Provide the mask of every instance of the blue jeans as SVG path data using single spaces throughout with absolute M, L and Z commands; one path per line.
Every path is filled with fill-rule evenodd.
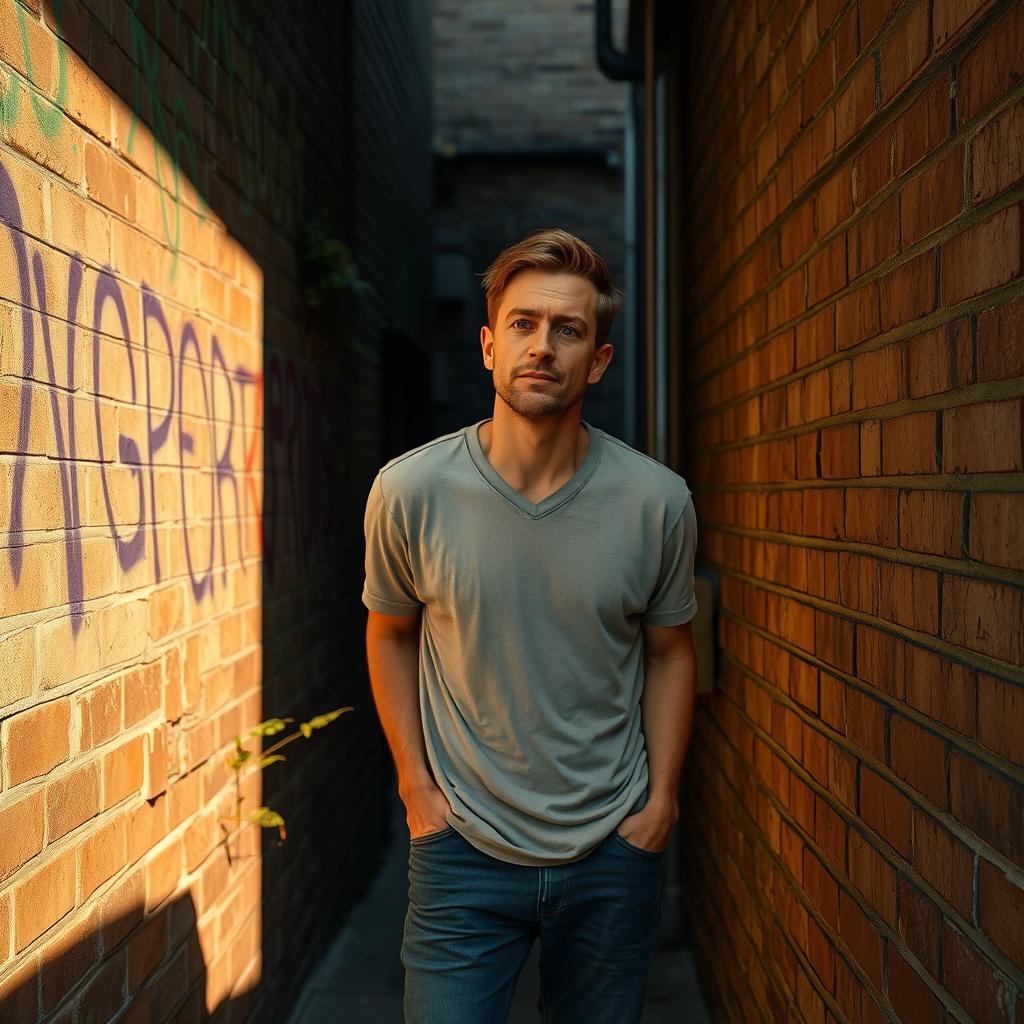
M 545 867 L 520 865 L 498 860 L 476 849 L 454 828 L 450 827 L 409 841 L 409 900 L 401 953 L 405 974 L 404 1008 L 406 1024 L 505 1024 L 517 981 L 536 937 L 540 936 L 541 1018 L 546 1024 L 636 1024 L 640 1021 L 661 910 L 660 887 L 665 854 L 642 849 L 613 832 L 581 861 Z

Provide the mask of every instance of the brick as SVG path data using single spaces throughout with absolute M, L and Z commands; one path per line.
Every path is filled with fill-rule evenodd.
M 815 800 L 815 839 L 822 851 L 837 868 L 845 872 L 846 868 L 846 839 L 847 827 L 844 821 L 828 802 L 816 795 Z
M 943 579 L 943 620 L 940 634 L 945 640 L 1014 664 L 1024 664 L 1024 634 L 1017 627 L 1024 617 L 1021 593 L 1008 585 L 948 576 Z
M 1016 340 L 1024 336 L 1024 295 L 1004 304 L 986 309 L 978 315 L 978 382 L 982 382 L 1024 376 L 1024 345 L 1014 344 Z
M 72 850 L 50 860 L 39 868 L 28 878 L 14 886 L 14 948 L 16 955 L 70 912 L 74 906 L 76 893 L 75 852 Z
M 851 880 L 877 914 L 891 926 L 896 927 L 896 875 L 892 868 L 868 840 L 852 829 L 849 833 L 848 867 Z
M 1016 526 L 1020 515 L 1024 515 L 1024 496 L 1018 493 L 1006 492 L 980 492 L 972 494 L 971 501 L 967 553 L 970 558 L 990 564 L 1015 569 L 1024 568 L 1024 540 Z
M 929 0 L 918 0 L 909 16 L 902 21 L 899 27 L 882 46 L 880 53 L 880 84 L 881 104 L 887 104 L 904 89 L 907 83 L 915 79 L 927 59 L 929 52 Z
M 943 303 L 951 306 L 1019 278 L 1021 273 L 1021 208 L 1019 204 L 1004 209 L 948 240 L 941 248 L 941 270 Z
M 124 728 L 127 729 L 162 710 L 163 684 L 160 660 L 147 665 L 141 666 L 126 674 L 124 681 Z
M 922 648 L 907 645 L 907 703 L 929 717 L 936 720 L 966 736 L 972 737 L 975 732 L 975 715 L 976 693 L 973 671 L 965 666 L 950 661 Z
M 166 901 L 176 890 L 182 867 L 182 849 L 179 841 L 174 840 L 149 860 L 145 867 L 146 889 L 145 909 L 148 914 Z
M 877 988 L 882 989 L 882 968 L 883 940 L 876 927 L 854 899 L 842 889 L 839 894 L 839 935 L 847 945 L 858 964 Z
M 849 274 L 851 281 L 891 259 L 898 253 L 900 246 L 900 195 L 896 194 L 887 199 L 853 226 L 849 233 Z
M 814 243 L 814 201 L 810 200 L 798 207 L 795 213 L 784 221 L 779 232 L 779 242 L 782 265 L 786 267 L 802 256 Z
M 1008 92 L 1024 75 L 1024 9 L 1014 3 L 999 21 L 990 28 L 980 41 L 962 60 L 958 69 L 957 98 L 959 124 L 963 125 L 971 121 Z
M 918 412 L 890 418 L 883 421 L 881 442 L 882 454 L 882 466 L 884 474 L 935 474 L 938 470 L 935 440 L 936 436 L 936 417 L 934 412 Z
M 43 957 L 40 977 L 43 1011 L 49 1012 L 56 1008 L 100 959 L 99 933 L 97 929 L 98 913 L 93 912 L 82 915 L 76 915 L 62 931 L 57 941 L 48 945 Z
M 935 0 L 932 21 L 934 45 L 936 51 L 946 48 L 968 31 L 982 18 L 983 12 L 992 6 L 993 0 Z
M 0 708 L 14 703 L 30 695 L 35 689 L 38 661 L 36 647 L 36 629 L 28 628 L 8 635 L 0 641 Z M 4 486 L 5 492 L 9 493 L 9 487 L 0 471 L 0 486 Z M 0 506 L 0 514 L 9 523 L 9 516 Z
M 931 312 L 936 306 L 935 271 L 936 251 L 929 250 L 897 266 L 878 281 L 880 301 L 880 329 L 884 332 L 906 324 Z
M 859 808 L 862 819 L 876 832 L 902 857 L 909 858 L 911 846 L 911 804 L 905 796 L 882 777 L 863 765 L 861 771 L 859 797 Z
M 105 743 L 119 733 L 121 729 L 123 683 L 121 677 L 101 683 L 85 693 L 76 700 L 76 712 L 80 719 L 80 749 L 85 752 Z
M 970 850 L 922 809 L 914 807 L 913 816 L 913 851 L 912 862 L 923 878 L 927 881 L 966 919 L 971 919 L 973 902 L 973 856 Z
M 846 238 L 845 234 L 839 236 L 812 257 L 808 265 L 808 303 L 814 305 L 844 287 L 847 281 L 847 273 Z
M 942 949 L 942 984 L 967 1012 L 969 1019 L 977 1024 L 1009 1024 L 1011 1000 L 1013 990 L 1011 982 L 990 963 L 959 929 L 946 920 L 944 927 Z
M 854 809 L 856 804 L 856 770 L 857 762 L 853 755 L 848 753 L 835 743 L 828 742 L 828 757 L 829 791 L 850 810 Z
M 939 575 L 931 570 L 910 565 L 882 562 L 879 566 L 879 593 L 878 614 L 882 617 L 911 629 L 933 635 L 938 632 L 939 620 Z
M 963 514 L 963 495 L 951 492 L 929 491 L 900 491 L 898 509 L 899 533 L 898 546 L 909 551 L 917 551 L 954 558 L 962 557 Z
M 959 406 L 945 411 L 942 418 L 942 465 L 945 472 L 983 473 L 1018 472 L 1024 468 L 1024 452 L 1021 435 L 1021 409 L 1023 404 L 1019 398 L 1010 398 L 1003 401 L 980 401 L 970 406 Z
M 88 140 L 85 145 L 85 169 L 86 187 L 89 197 L 130 222 L 134 221 L 136 214 L 136 185 L 133 173 L 106 149 Z
M 846 88 L 839 96 L 835 104 L 835 115 L 836 147 L 840 148 L 860 131 L 875 112 L 874 71 L 874 61 L 866 60 L 853 76 Z
M 77 847 L 80 898 L 83 903 L 102 885 L 124 867 L 127 862 L 127 826 L 125 816 L 121 815 L 95 828 L 86 835 Z
M 39 965 L 37 957 L 27 955 L 20 958 L 7 975 L 0 982 L 0 1005 L 12 1021 L 36 1021 L 40 1014 L 39 992 L 38 979 Z
M 908 247 L 954 220 L 964 209 L 963 190 L 964 186 L 963 151 L 957 146 L 944 157 L 926 168 L 907 183 L 900 195 L 901 245 Z
M 146 922 L 141 930 L 131 938 L 127 946 L 128 988 L 129 995 L 136 993 L 141 986 L 161 962 L 167 950 L 167 911 L 158 913 Z
M 46 787 L 47 831 L 48 842 L 52 843 L 99 813 L 99 766 L 94 762 L 83 765 L 50 784 Z
M 1003 871 L 982 857 L 979 864 L 978 907 L 979 926 L 988 938 L 1019 968 L 1024 966 L 1024 882 L 1018 873 L 1013 880 Z
M 983 765 L 954 751 L 951 758 L 950 775 L 951 809 L 955 817 L 980 838 L 1016 863 L 1024 862 L 1024 831 L 1019 826 L 1024 817 L 1024 789 Z
M 890 723 L 891 753 L 890 763 L 894 773 L 942 809 L 946 808 L 946 784 L 945 747 L 941 739 L 899 715 L 893 715 Z
M 900 1020 L 912 1020 L 921 1024 L 942 1024 L 944 1015 L 942 1005 L 917 973 L 907 962 L 893 944 L 888 946 L 888 956 L 887 994 Z
M 892 181 L 895 176 L 893 166 L 894 137 L 892 129 L 884 129 L 852 159 L 852 185 L 854 206 L 861 209 L 872 200 L 876 194 Z M 856 233 L 856 225 L 852 230 Z
M 940 978 L 940 955 L 942 914 L 931 900 L 904 879 L 899 878 L 899 907 L 898 930 L 910 950 L 934 978 Z
M 835 81 L 834 70 L 834 45 L 831 40 L 815 54 L 812 62 L 807 70 L 802 83 L 802 107 L 804 111 L 813 112 L 820 110 L 824 105 L 826 99 L 833 89 Z
M 0 834 L 5 837 L 0 847 L 0 883 L 41 852 L 43 846 L 45 821 L 43 793 L 38 789 L 26 796 L 10 801 L 0 811 Z
M 113 1019 L 125 1002 L 126 959 L 124 951 L 120 950 L 106 960 L 100 970 L 89 983 L 80 996 L 77 1005 L 77 1021 L 81 1024 L 97 1024 Z
M 139 869 L 121 877 L 102 896 L 99 901 L 99 907 L 103 946 L 108 952 L 116 948 L 123 940 L 144 918 L 143 904 L 145 891 L 143 870 Z
M 836 350 L 843 350 L 879 333 L 880 329 L 879 287 L 877 281 L 870 281 L 861 287 L 837 299 L 836 306 Z
M 940 74 L 895 122 L 893 128 L 892 173 L 895 178 L 901 176 L 944 142 L 950 134 L 950 116 L 949 112 L 951 80 L 950 72 L 946 71 Z
M 887 406 L 890 402 L 899 401 L 906 397 L 903 344 L 895 344 L 854 356 L 852 369 L 853 383 L 853 409 L 868 409 L 874 406 Z
M 1024 102 L 1018 102 L 995 117 L 973 140 L 970 147 L 971 155 L 972 203 L 977 204 L 992 198 L 1018 182 L 1024 174 Z
M 822 186 L 817 195 L 815 205 L 816 235 L 822 239 L 852 214 L 854 208 L 852 174 L 852 165 L 848 164 L 842 167 Z
M 905 690 L 904 653 L 904 644 L 902 640 L 880 630 L 873 630 L 866 626 L 857 626 L 857 672 L 863 682 L 868 683 L 899 699 L 903 699 Z
M 886 715 L 885 706 L 864 692 L 848 687 L 846 696 L 847 716 L 847 735 L 850 740 L 868 752 L 880 762 L 885 760 Z
M 2 744 L 8 784 L 13 786 L 44 775 L 69 757 L 70 702 L 66 699 L 46 703 L 14 716 L 3 723 Z
M 127 797 L 140 791 L 143 782 L 144 768 L 144 737 L 137 736 L 106 754 L 103 759 L 103 808 L 107 809 Z
M 1024 765 L 1024 731 L 1019 726 L 1024 717 L 1024 690 L 1020 686 L 979 671 L 978 676 L 978 741 L 995 753 L 1018 765 Z
M 965 321 L 959 321 L 951 325 L 945 325 L 908 339 L 906 343 L 907 363 L 907 392 L 909 398 L 918 398 L 952 390 L 955 384 L 954 373 L 953 352 L 957 353 L 957 371 L 964 367 L 965 359 L 961 357 L 961 342 L 969 342 L 969 332 Z

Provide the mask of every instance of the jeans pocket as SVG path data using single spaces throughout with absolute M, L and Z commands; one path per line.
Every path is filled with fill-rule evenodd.
M 617 841 L 628 850 L 644 857 L 652 859 L 660 859 L 664 857 L 664 851 L 654 851 L 639 847 L 631 842 L 615 830 L 612 834 Z
M 445 836 L 454 831 L 454 828 L 450 824 L 442 829 L 419 836 L 410 838 L 411 845 L 417 846 L 426 844 Z

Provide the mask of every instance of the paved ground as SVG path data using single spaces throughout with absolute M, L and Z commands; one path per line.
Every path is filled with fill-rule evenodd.
M 297 1003 L 289 1024 L 402 1024 L 403 970 L 399 956 L 408 892 L 407 868 L 408 844 L 395 842 L 368 895 L 356 907 Z M 707 1024 L 708 1019 L 696 981 L 690 956 L 684 948 L 658 950 L 654 961 L 643 1024 Z M 507 1024 L 539 1024 L 537 1005 L 539 986 L 538 963 L 539 946 L 536 942 L 520 977 Z M 405 835 L 404 811 L 395 800 L 396 836 Z

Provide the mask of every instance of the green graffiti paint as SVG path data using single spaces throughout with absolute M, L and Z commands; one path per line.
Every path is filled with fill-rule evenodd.
M 47 138 L 54 138 L 60 129 L 63 118 L 62 108 L 66 101 L 68 84 L 66 46 L 59 36 L 54 37 L 58 66 L 58 86 L 55 106 L 44 105 L 40 97 L 32 61 L 25 10 L 16 0 L 11 0 L 18 19 L 26 75 L 29 85 L 29 95 L 34 114 L 40 129 Z M 21 80 L 13 76 L 10 83 L 0 98 L 0 120 L 7 125 L 13 124 L 17 118 L 20 105 Z M 61 0 L 54 0 L 54 14 L 59 27 L 61 21 Z

